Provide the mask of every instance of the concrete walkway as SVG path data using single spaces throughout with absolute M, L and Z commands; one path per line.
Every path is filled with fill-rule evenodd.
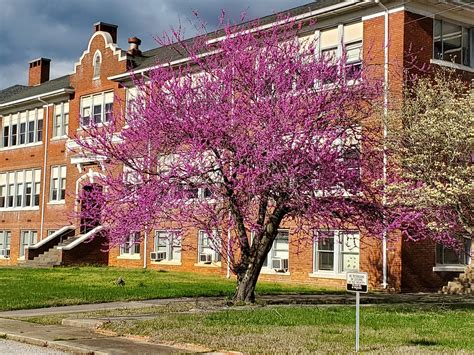
M 102 335 L 91 330 L 82 328 L 61 326 L 57 325 L 43 325 L 27 322 L 2 318 L 0 321 L 0 337 L 34 345 L 80 354 L 158 354 L 189 353 L 189 350 L 176 348 L 119 337 Z

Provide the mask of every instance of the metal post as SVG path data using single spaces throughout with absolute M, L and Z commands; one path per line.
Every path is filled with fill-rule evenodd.
M 359 347 L 360 327 L 360 292 L 356 292 L 356 334 L 355 351 L 358 352 L 359 352 Z

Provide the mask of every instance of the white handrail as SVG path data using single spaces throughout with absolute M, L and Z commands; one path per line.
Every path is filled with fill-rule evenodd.
M 76 227 L 72 225 L 70 225 L 68 226 L 62 227 L 62 228 L 51 234 L 51 235 L 37 243 L 33 245 L 29 246 L 26 247 L 29 249 L 37 249 L 48 242 L 54 239 L 59 235 L 69 230 L 73 230 L 77 228 Z
M 74 248 L 76 246 L 80 244 L 89 238 L 96 233 L 103 229 L 103 226 L 98 226 L 93 229 L 85 234 L 81 236 L 73 242 L 65 246 L 59 247 L 57 247 L 57 249 L 64 250 L 70 250 Z

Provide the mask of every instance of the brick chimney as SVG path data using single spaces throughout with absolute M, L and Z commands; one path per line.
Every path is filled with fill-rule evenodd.
M 110 24 L 103 22 L 98 22 L 96 23 L 95 23 L 93 28 L 94 30 L 94 32 L 100 31 L 107 32 L 111 35 L 113 43 L 117 43 L 117 30 L 118 26 L 116 25 Z
M 142 53 L 140 49 L 139 48 L 140 43 L 141 45 L 141 41 L 139 38 L 135 37 L 130 37 L 129 39 L 128 37 L 129 48 L 127 52 L 129 55 L 134 56 L 140 56 Z
M 29 62 L 29 75 L 28 86 L 34 86 L 39 85 L 49 80 L 50 72 L 50 59 L 44 58 L 40 58 Z

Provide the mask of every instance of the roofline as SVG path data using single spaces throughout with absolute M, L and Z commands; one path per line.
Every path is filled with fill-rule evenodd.
M 339 10 L 348 7 L 356 5 L 365 4 L 374 4 L 369 0 L 346 0 L 340 3 L 304 13 L 299 15 L 294 16 L 284 20 L 285 21 L 280 20 L 274 21 L 267 24 L 256 27 L 250 30 L 246 30 L 246 32 L 249 31 L 253 32 L 266 29 L 276 24 L 284 23 L 282 22 L 287 21 L 297 21 L 302 20 L 306 18 L 321 14 Z M 162 67 L 166 66 L 170 66 L 183 63 L 189 61 L 190 57 L 179 59 L 171 62 L 152 66 L 135 71 L 128 71 L 124 73 L 108 77 L 107 79 L 113 81 L 120 81 L 120 79 L 124 79 L 128 78 L 132 74 L 142 74 L 148 71 Z M 205 43 L 214 43 L 223 40 L 227 36 L 223 36 L 209 40 Z
M 5 108 L 11 106 L 17 105 L 18 104 L 37 99 L 50 97 L 55 96 L 57 96 L 61 94 L 69 94 L 74 92 L 74 89 L 68 88 L 62 88 L 64 89 L 60 89 L 53 91 L 37 95 L 24 98 L 0 104 L 0 108 Z

